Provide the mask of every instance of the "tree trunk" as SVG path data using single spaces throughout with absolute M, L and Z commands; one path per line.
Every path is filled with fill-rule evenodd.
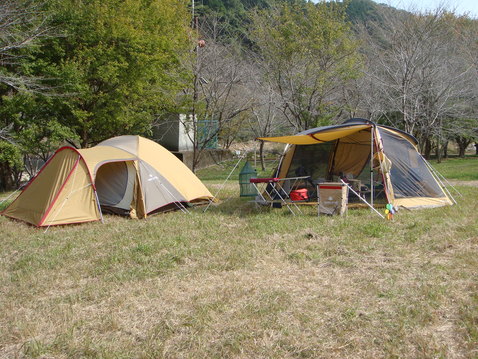
M 425 141 L 424 155 L 425 159 L 429 160 L 431 155 L 432 148 L 432 144 L 430 139 L 428 137 Z
M 478 155 L 478 142 L 475 142 L 475 146 L 474 144 L 476 151 L 476 153 L 474 154 Z
M 12 177 L 12 172 L 8 164 L 4 164 L 0 163 L 0 190 L 6 191 L 14 189 L 14 185 Z
M 458 145 L 459 149 L 459 156 L 460 158 L 464 158 L 465 156 L 466 149 L 471 142 L 472 141 L 461 138 L 457 138 L 456 141 Z
M 435 151 L 437 162 L 437 163 L 441 163 L 442 158 L 441 153 L 440 145 L 439 141 L 437 141 L 437 145 Z
M 261 168 L 263 172 L 265 169 L 264 150 L 264 141 L 260 141 L 259 152 L 260 160 L 261 164 Z
M 84 128 L 81 135 L 81 139 L 80 144 L 81 148 L 86 148 L 88 144 L 88 138 L 89 140 L 88 131 L 86 128 Z
M 443 157 L 446 159 L 448 159 L 448 146 L 449 142 L 447 141 L 446 141 L 443 146 Z

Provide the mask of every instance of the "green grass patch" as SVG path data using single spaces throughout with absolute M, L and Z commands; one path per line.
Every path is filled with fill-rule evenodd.
M 450 179 L 469 181 L 470 180 L 478 180 L 478 156 L 468 156 L 464 158 L 454 157 L 455 158 L 444 159 L 440 164 L 435 161 L 431 161 L 432 166 L 440 172 L 445 178 Z
M 204 181 L 224 181 L 229 176 L 229 180 L 232 181 L 238 182 L 240 173 L 245 164 L 248 159 L 234 159 L 232 160 L 225 161 L 213 167 L 204 168 L 197 171 L 197 175 Z M 258 177 L 271 177 L 278 164 L 278 158 L 267 158 L 265 162 L 265 170 L 261 169 L 260 161 L 248 160 L 252 167 L 257 171 Z
M 12 192 L 0 192 L 0 212 L 4 210 L 12 201 L 14 197 L 14 193 Z

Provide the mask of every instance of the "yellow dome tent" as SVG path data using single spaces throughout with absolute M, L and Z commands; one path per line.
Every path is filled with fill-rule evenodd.
M 210 201 L 214 198 L 201 181 L 175 156 L 157 143 L 139 136 L 118 136 L 105 141 L 92 148 L 78 150 L 69 146 L 58 149 L 20 194 L 1 214 L 11 218 L 22 220 L 39 227 L 102 220 L 102 211 L 106 210 L 118 213 L 127 214 L 133 218 L 144 218 L 149 214 L 174 207 L 184 208 L 183 203 Z

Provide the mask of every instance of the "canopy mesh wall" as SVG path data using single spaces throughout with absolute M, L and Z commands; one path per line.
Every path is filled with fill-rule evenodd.
M 309 176 L 314 180 L 320 181 L 324 181 L 327 179 L 329 170 L 329 158 L 335 145 L 335 141 L 314 145 L 294 146 L 291 148 L 294 152 L 286 177 Z
M 429 197 L 438 198 L 445 197 L 445 195 L 437 182 L 433 177 L 428 169 L 424 160 L 419 154 L 410 142 L 388 130 L 379 128 L 382 139 L 385 154 L 390 159 L 392 164 L 390 172 L 395 198 L 420 197 Z

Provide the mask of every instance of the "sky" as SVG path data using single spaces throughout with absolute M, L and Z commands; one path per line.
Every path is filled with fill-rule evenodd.
M 419 11 L 423 11 L 432 10 L 436 9 L 441 6 L 448 10 L 454 10 L 457 15 L 462 15 L 467 14 L 473 18 L 478 19 L 478 0 L 410 0 L 373 0 L 378 3 L 383 3 L 387 4 L 396 8 L 408 10 L 415 9 Z

